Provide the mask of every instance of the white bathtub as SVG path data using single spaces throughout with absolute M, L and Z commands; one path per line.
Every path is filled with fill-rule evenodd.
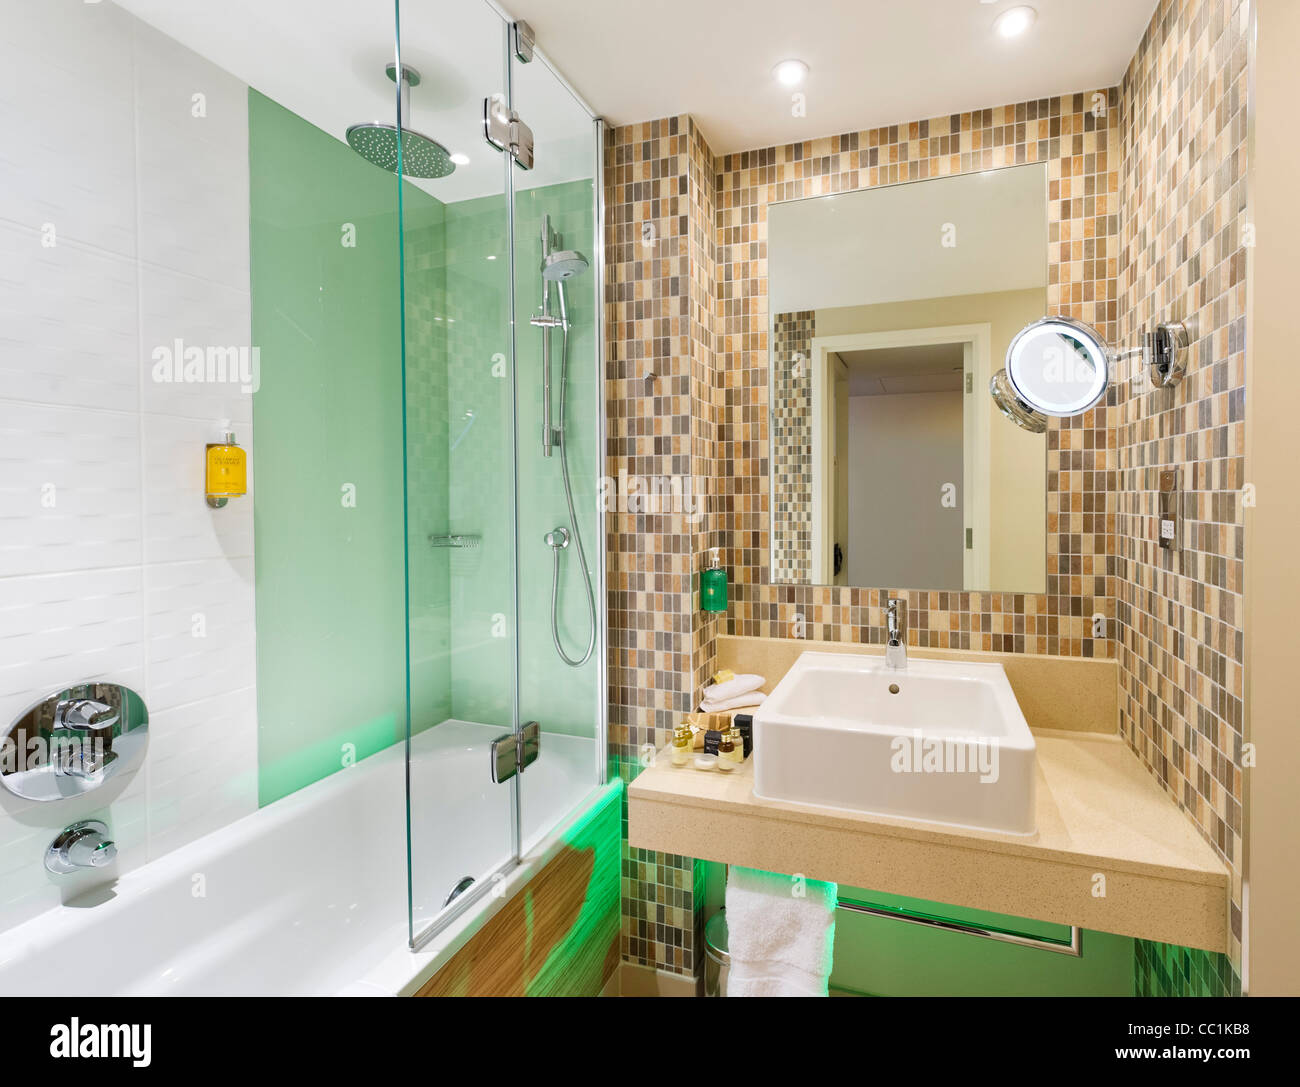
M 595 797 L 595 741 L 546 734 L 540 758 L 524 774 L 526 848 L 529 826 L 555 828 L 532 844 L 522 862 L 418 952 L 408 951 L 404 750 L 398 744 L 85 895 L 0 935 L 0 996 L 119 995 L 402 995 L 412 993 L 559 848 L 560 833 Z M 411 785 L 417 916 L 432 916 L 461 875 L 473 874 L 480 880 L 509 858 L 509 787 L 488 782 L 487 744 L 501 729 L 449 720 L 414 740 Z

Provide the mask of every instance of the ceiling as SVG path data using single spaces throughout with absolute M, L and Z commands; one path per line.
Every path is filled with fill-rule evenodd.
M 592 108 L 615 124 L 690 112 L 699 121 L 716 154 L 1114 84 L 1121 78 L 1157 0 L 1029 0 L 1039 19 L 1022 38 L 1004 42 L 990 30 L 997 13 L 1024 0 L 658 0 L 652 5 L 621 0 L 506 0 L 509 13 L 532 23 L 541 50 Z M 394 115 L 394 88 L 382 71 L 394 54 L 394 0 L 116 0 L 122 6 L 339 139 L 350 124 Z M 502 15 L 490 0 L 401 0 L 402 60 L 422 71 L 423 83 L 413 91 L 411 126 L 472 159 L 449 178 L 419 184 L 446 202 L 503 190 L 502 158 L 482 142 L 482 99 L 504 89 Z M 537 135 L 538 169 L 516 180 L 526 188 L 592 175 L 589 115 L 543 64 L 515 65 L 515 103 Z M 809 63 L 806 117 L 791 117 L 791 91 L 772 79 L 772 65 L 793 56 Z
M 395 114 L 395 88 L 383 70 L 395 57 L 394 0 L 116 0 L 117 4 L 340 140 L 351 123 L 376 120 L 391 121 Z M 402 62 L 421 71 L 422 83 L 412 91 L 410 127 L 471 158 L 447 178 L 415 182 L 444 203 L 504 191 L 503 155 L 485 145 L 481 130 L 483 99 L 505 89 L 503 18 L 484 0 L 402 0 Z M 594 175 L 591 116 L 541 64 L 517 66 L 514 94 L 536 135 L 537 168 L 528 174 L 516 170 L 516 185 L 525 189 Z
M 838 351 L 837 356 L 844 365 L 848 373 L 850 395 L 856 396 L 951 391 L 960 392 L 962 387 L 964 356 L 964 345 L 960 343 L 918 345 L 873 349 Z
M 604 0 L 504 0 L 511 14 L 532 24 L 540 47 L 596 110 L 615 125 L 685 113 L 695 116 L 714 152 L 719 154 L 1119 84 L 1155 8 L 1156 0 L 762 0 L 655 0 L 651 3 Z M 793 57 L 811 66 L 805 85 L 806 117 L 792 117 L 791 91 L 771 78 L 773 65 Z M 1026 2 L 1037 10 L 1037 21 L 1022 37 L 1005 41 L 990 29 L 997 13 Z

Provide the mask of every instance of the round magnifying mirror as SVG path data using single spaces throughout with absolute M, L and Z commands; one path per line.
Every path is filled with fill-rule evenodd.
M 1008 379 L 1006 369 L 997 372 L 990 381 L 990 393 L 1001 412 L 1019 427 L 1033 433 L 1042 433 L 1046 430 L 1048 423 L 1047 417 L 1024 403 L 1017 397 Z
M 1077 415 L 1095 406 L 1103 397 L 1107 386 L 1109 350 L 1099 332 L 1084 323 L 1065 317 L 1047 317 L 1030 324 L 1015 336 L 1008 348 L 1006 374 L 1016 397 L 1031 409 L 1048 416 L 1065 417 Z

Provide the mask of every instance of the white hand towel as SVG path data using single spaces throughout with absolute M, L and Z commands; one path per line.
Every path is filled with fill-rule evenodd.
M 755 674 L 740 674 L 729 680 L 706 687 L 701 694 L 704 700 L 717 702 L 729 700 L 741 695 L 756 691 L 765 684 L 765 677 Z
M 726 891 L 726 903 L 730 967 L 727 983 L 727 996 L 826 996 L 833 958 L 834 916 L 838 892 L 837 885 L 775 874 L 732 865 Z
M 764 701 L 767 696 L 761 692 L 756 691 L 720 701 L 715 701 L 706 698 L 701 704 L 700 708 L 703 713 L 720 713 L 747 707 L 757 707 Z

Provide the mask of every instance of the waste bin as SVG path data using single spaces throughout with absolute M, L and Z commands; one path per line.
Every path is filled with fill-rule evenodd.
M 725 909 L 721 909 L 706 923 L 704 933 L 706 954 L 704 987 L 706 997 L 725 997 L 727 993 L 727 980 L 729 972 L 728 932 Z

